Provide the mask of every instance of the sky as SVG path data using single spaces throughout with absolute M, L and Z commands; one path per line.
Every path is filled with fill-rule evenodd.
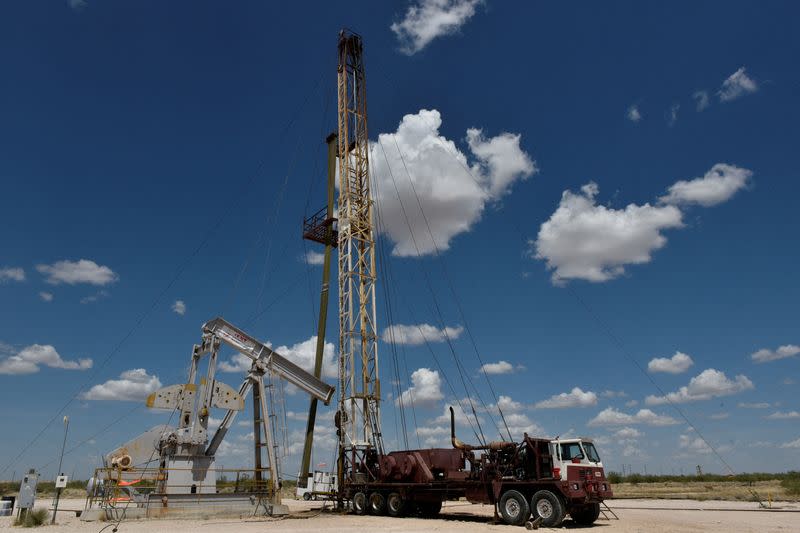
M 800 13 L 794 2 L 511 2 L 460 0 L 353 1 L 348 11 L 329 3 L 13 1 L 0 4 L 0 184 L 0 413 L 7 431 L 0 443 L 0 478 L 9 479 L 32 467 L 54 477 L 64 432 L 63 415 L 70 416 L 63 472 L 85 479 L 106 452 L 169 419 L 169 412 L 147 410 L 142 399 L 161 386 L 185 382 L 193 344 L 199 342 L 202 323 L 220 315 L 308 368 L 313 360 L 321 274 L 319 245 L 301 240 L 301 221 L 325 204 L 325 137 L 336 128 L 336 39 L 341 27 L 363 35 L 367 76 L 371 173 L 379 227 L 378 348 L 383 386 L 382 417 L 386 448 L 448 446 L 447 406 L 473 406 L 488 440 L 502 433 L 593 437 L 608 470 L 661 473 L 797 470 L 800 362 L 797 181 L 799 37 L 792 23 Z M 278 406 L 286 417 L 282 464 L 287 479 L 297 472 L 309 398 L 286 386 Z M 252 456 L 248 407 L 219 451 L 217 465 L 248 467 Z M 317 422 L 315 464 L 332 464 L 335 441 L 330 408 Z M 335 385 L 338 337 L 333 290 L 323 378 Z M 246 375 L 241 358 L 226 348 L 216 377 L 236 389 Z M 476 440 L 467 415 L 458 411 L 460 440 Z

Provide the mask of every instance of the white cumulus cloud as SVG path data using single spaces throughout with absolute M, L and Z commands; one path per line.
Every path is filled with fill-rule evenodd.
M 712 450 L 704 440 L 700 438 L 693 438 L 687 435 L 680 435 L 678 444 L 679 448 L 686 451 L 686 452 L 700 454 L 707 454 L 712 452 Z
M 441 377 L 437 371 L 426 368 L 419 368 L 412 373 L 411 377 L 412 385 L 406 390 L 402 392 L 401 397 L 404 405 L 409 405 L 431 407 L 433 406 L 444 397 L 441 391 Z M 401 403 L 399 398 L 395 402 L 397 406 Z
M 648 371 L 653 373 L 660 372 L 675 374 L 683 373 L 691 367 L 694 363 L 690 356 L 681 352 L 677 352 L 670 358 L 653 358 L 648 364 Z
M 85 259 L 81 259 L 77 261 L 64 260 L 55 262 L 51 265 L 43 264 L 36 265 L 36 269 L 45 276 L 45 281 L 50 284 L 55 285 L 63 283 L 71 285 L 82 283 L 103 286 L 117 281 L 118 276 L 113 270 L 106 266 L 99 265 L 93 261 Z
M 747 75 L 745 67 L 741 67 L 724 81 L 718 93 L 719 98 L 721 102 L 725 102 L 732 101 L 748 94 L 755 93 L 758 89 L 758 83 Z
M 157 376 L 148 374 L 146 370 L 142 368 L 138 368 L 125 371 L 120 374 L 119 379 L 109 380 L 101 384 L 95 385 L 81 396 L 84 400 L 106 400 L 129 401 L 142 401 L 150 394 L 162 387 L 161 382 Z
M 676 205 L 697 204 L 706 207 L 713 206 L 729 200 L 734 194 L 746 186 L 753 172 L 747 169 L 724 163 L 717 163 L 703 176 L 688 181 L 682 180 L 675 183 L 668 189 L 668 194 L 658 199 L 663 203 Z
M 463 333 L 463 326 L 452 327 L 448 326 L 441 328 L 428 324 L 408 325 L 396 324 L 384 329 L 382 336 L 383 341 L 389 343 L 411 345 L 420 345 L 425 343 L 440 342 L 457 339 Z
M 800 346 L 790 344 L 781 346 L 774 350 L 764 348 L 757 351 L 750 356 L 753 361 L 757 363 L 763 363 L 793 357 L 800 354 Z
M 38 293 L 40 294 L 39 295 L 42 300 L 46 302 L 52 302 L 54 298 L 54 296 L 51 292 L 42 291 Z
M 680 387 L 678 391 L 669 393 L 665 396 L 648 396 L 645 400 L 646 405 L 658 405 L 668 403 L 683 403 L 695 401 L 707 400 L 716 397 L 727 396 L 755 388 L 751 380 L 743 375 L 738 375 L 732 380 L 727 377 L 724 372 L 715 369 L 709 368 L 692 378 L 687 386 Z
M 432 41 L 438 37 L 455 33 L 475 14 L 476 7 L 483 0 L 416 0 L 408 8 L 402 20 L 394 23 L 390 27 L 400 42 L 402 51 L 408 55 L 412 55 L 420 51 Z
M 514 371 L 514 366 L 510 363 L 504 360 L 501 360 L 495 363 L 487 363 L 481 366 L 480 370 L 485 373 L 492 375 L 505 374 L 510 373 Z
M 678 112 L 680 108 L 680 103 L 673 103 L 670 107 L 669 112 L 667 116 L 667 122 L 670 127 L 675 125 L 677 121 L 678 117 Z
M 179 299 L 174 302 L 172 306 L 172 310 L 177 314 L 182 316 L 185 314 L 186 310 L 186 305 L 184 301 Z
M 782 444 L 781 444 L 780 448 L 800 448 L 800 438 L 796 439 L 796 440 Z
M 654 426 L 668 426 L 680 423 L 673 418 L 666 415 L 659 415 L 649 409 L 641 409 L 636 413 L 631 415 L 618 410 L 612 407 L 608 407 L 602 411 L 586 424 L 590 427 L 623 426 L 629 426 L 639 424 Z
M 24 268 L 15 267 L 2 267 L 0 270 L 0 283 L 11 281 L 23 282 L 26 278 Z
M 626 116 L 632 122 L 636 123 L 642 120 L 642 115 L 639 110 L 638 105 L 634 104 L 629 107 L 627 111 Z
M 773 420 L 796 419 L 800 418 L 800 412 L 796 411 L 782 412 L 784 411 L 778 411 L 765 417 L 767 419 Z
M 317 252 L 313 250 L 308 250 L 304 256 L 304 260 L 307 264 L 312 265 L 323 265 L 324 261 L 324 253 Z
M 570 279 L 580 279 L 596 282 L 606 281 L 624 274 L 626 265 L 648 263 L 651 259 L 651 254 L 665 245 L 667 241 L 662 230 L 683 227 L 681 210 L 673 206 L 629 205 L 623 209 L 615 209 L 597 204 L 595 198 L 599 191 L 598 186 L 591 182 L 582 187 L 580 193 L 564 190 L 558 209 L 541 226 L 536 240 L 530 242 L 535 258 L 545 260 L 548 268 L 553 270 L 552 279 L 557 284 Z
M 700 112 L 706 109 L 710 104 L 710 100 L 708 92 L 704 90 L 699 90 L 694 92 L 692 96 L 696 103 L 696 111 Z
M 80 359 L 76 361 L 64 360 L 52 345 L 44 345 L 34 344 L 26 347 L 17 353 L 0 360 L 0 374 L 12 375 L 29 374 L 38 372 L 41 366 L 70 370 L 85 370 L 91 368 L 93 364 L 92 359 L 86 358 Z
M 640 431 L 631 427 L 624 427 L 613 434 L 618 439 L 637 439 L 645 435 Z
M 741 408 L 758 409 L 764 409 L 768 408 L 772 405 L 766 402 L 750 403 L 744 402 L 740 402 L 737 406 Z
M 561 393 L 553 396 L 546 400 L 535 403 L 535 408 L 560 408 L 583 407 L 589 407 L 597 404 L 597 394 L 590 391 L 584 391 L 578 387 L 574 387 L 569 393 Z
M 422 109 L 416 114 L 405 114 L 395 133 L 380 133 L 377 142 L 370 143 L 370 161 L 376 202 L 382 224 L 380 228 L 394 244 L 392 254 L 396 256 L 413 256 L 430 254 L 448 249 L 454 237 L 469 230 L 480 218 L 487 204 L 496 202 L 509 192 L 514 183 L 529 177 L 537 171 L 535 163 L 520 145 L 520 134 L 505 133 L 487 139 L 480 129 L 470 128 L 466 134 L 469 156 L 460 150 L 453 141 L 439 134 L 442 119 L 439 111 Z

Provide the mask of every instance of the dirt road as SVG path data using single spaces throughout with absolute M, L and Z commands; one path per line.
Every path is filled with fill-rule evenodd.
M 290 506 L 293 516 L 282 520 L 266 518 L 187 520 L 144 520 L 123 522 L 119 529 L 120 533 L 175 533 L 187 531 L 194 533 L 262 533 L 272 531 L 305 533 L 371 531 L 392 532 L 440 532 L 467 533 L 473 531 L 526 531 L 522 528 L 492 524 L 492 507 L 456 502 L 447 503 L 439 519 L 402 518 L 343 515 L 320 511 L 321 502 L 284 501 Z M 620 520 L 600 520 L 592 529 L 601 533 L 624 532 L 756 532 L 774 531 L 779 532 L 800 531 L 800 512 L 758 511 L 758 504 L 738 502 L 677 500 L 614 500 L 609 502 Z M 48 533 L 97 533 L 108 524 L 99 522 L 88 523 L 78 520 L 73 513 L 59 513 L 57 526 L 47 526 Z M 83 500 L 61 500 L 60 509 L 83 509 Z M 800 503 L 778 503 L 775 508 L 800 511 Z M 0 529 L 7 529 L 12 522 L 9 518 L 0 518 Z M 560 531 L 576 529 L 568 519 Z M 49 504 L 50 500 L 39 500 L 43 506 Z

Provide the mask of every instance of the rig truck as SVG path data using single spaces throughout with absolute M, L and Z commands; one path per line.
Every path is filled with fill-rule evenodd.
M 568 514 L 579 525 L 590 525 L 599 517 L 601 501 L 613 496 L 600 458 L 591 440 L 586 438 L 552 439 L 535 438 L 525 434 L 521 442 L 491 442 L 481 445 L 468 445 L 456 438 L 454 412 L 450 407 L 452 448 L 405 450 L 381 454 L 370 452 L 344 488 L 342 496 L 352 502 L 352 510 L 358 514 L 385 514 L 396 516 L 414 513 L 424 516 L 438 515 L 444 501 L 464 498 L 472 503 L 492 504 L 507 525 L 524 525 L 532 518 L 537 524 L 547 527 L 558 527 Z

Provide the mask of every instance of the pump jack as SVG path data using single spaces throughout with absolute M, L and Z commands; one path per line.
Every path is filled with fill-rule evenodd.
M 284 379 L 327 405 L 333 397 L 334 389 L 237 327 L 219 317 L 203 324 L 201 343 L 193 347 L 188 382 L 164 387 L 151 394 L 145 402 L 149 408 L 175 410 L 179 415 L 178 427 L 157 426 L 109 453 L 104 457 L 105 469 L 99 469 L 90 486 L 89 503 L 99 500 L 100 509 L 91 509 L 83 519 L 101 519 L 114 512 L 115 494 L 124 491 L 128 499 L 137 505 L 132 509 L 126 509 L 128 517 L 134 515 L 137 510 L 146 515 L 156 511 L 162 513 L 170 509 L 224 504 L 228 509 L 238 505 L 252 506 L 256 500 L 271 515 L 287 514 L 289 509 L 280 502 L 281 475 L 265 378 L 271 376 Z M 217 470 L 214 466 L 216 453 L 233 423 L 238 412 L 244 408 L 244 398 L 253 389 L 255 452 L 254 483 L 249 491 L 232 494 L 217 491 Z M 218 351 L 223 342 L 253 361 L 246 377 L 237 391 L 215 378 Z M 211 407 L 228 410 L 209 443 L 208 428 Z M 262 446 L 266 446 L 269 478 L 263 480 L 261 466 Z M 206 376 L 197 380 L 199 362 L 205 355 L 209 355 Z M 157 462 L 158 469 L 149 468 L 150 462 Z M 262 432 L 266 443 L 259 442 Z M 143 483 L 150 482 L 152 486 L 144 487 Z

